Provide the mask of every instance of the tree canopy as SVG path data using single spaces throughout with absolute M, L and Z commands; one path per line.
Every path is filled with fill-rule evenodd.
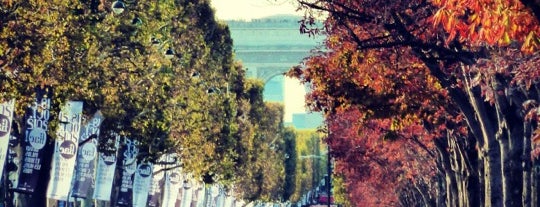
M 82 101 L 84 105 L 84 116 L 89 117 L 99 110 L 105 118 L 101 128 L 100 143 L 107 143 L 117 135 L 138 141 L 141 153 L 138 158 L 155 161 L 163 154 L 173 152 L 178 154 L 184 171 L 208 183 L 217 182 L 235 185 L 239 195 L 252 199 L 278 200 L 284 194 L 282 185 L 284 177 L 282 106 L 278 104 L 265 104 L 262 99 L 263 84 L 259 81 L 246 79 L 242 65 L 233 61 L 232 41 L 227 25 L 214 19 L 214 12 L 208 1 L 177 0 L 151 1 L 90 1 L 57 0 L 53 1 L 0 1 L 0 101 L 16 100 L 16 125 L 22 128 L 24 111 L 35 98 L 36 88 L 52 88 L 54 99 L 49 133 L 50 145 L 55 137 L 54 130 L 58 123 L 57 115 L 63 103 L 72 100 Z
M 476 2 L 456 0 L 442 1 L 384 1 L 298 0 L 300 9 L 306 9 L 306 15 L 300 26 L 301 31 L 311 34 L 326 34 L 325 49 L 316 52 L 299 66 L 291 69 L 288 74 L 310 84 L 313 89 L 306 100 L 311 110 L 325 112 L 329 145 L 348 186 L 351 199 L 357 199 L 355 203 L 369 205 L 382 204 L 408 206 L 420 205 L 473 206 L 491 205 L 496 206 L 535 206 L 539 202 L 532 194 L 538 187 L 535 177 L 539 172 L 530 166 L 536 166 L 535 152 L 536 128 L 536 110 L 538 99 L 538 76 L 536 68 L 538 61 L 536 32 L 538 25 L 535 3 L 527 1 L 482 1 Z M 380 194 L 380 189 L 392 193 L 390 197 L 368 196 L 370 192 Z M 324 24 L 320 27 L 316 20 L 324 17 Z M 379 179 L 388 176 L 394 179 Z

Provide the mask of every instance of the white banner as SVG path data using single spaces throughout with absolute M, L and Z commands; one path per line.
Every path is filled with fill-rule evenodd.
M 163 164 L 166 160 L 166 156 L 162 155 L 158 160 L 156 164 L 153 165 L 153 171 L 151 185 L 150 190 L 148 195 L 150 199 L 148 202 L 148 206 L 151 207 L 158 207 L 161 202 L 162 192 L 162 181 L 164 177 L 164 166 Z
M 0 177 L 2 177 L 2 173 L 4 172 L 4 168 L 7 154 L 8 150 L 11 128 L 13 117 L 14 106 L 14 102 L 12 99 L 11 101 L 5 102 L 0 104 Z
M 190 178 L 186 176 L 184 176 L 184 182 L 185 182 L 182 187 L 183 188 L 181 204 L 181 207 L 190 207 L 191 205 L 193 194 L 193 189 L 192 182 Z
M 230 196 L 226 196 L 225 202 L 224 206 L 227 207 L 233 207 L 234 205 L 235 200 L 234 197 L 229 195 Z
M 178 195 L 178 190 L 180 187 L 181 175 L 179 171 L 179 169 L 170 169 L 172 170 L 167 170 L 165 173 L 165 185 L 163 191 L 164 195 L 163 196 L 163 203 L 162 207 L 174 207 L 174 206 L 176 202 L 176 198 Z M 176 155 L 175 154 L 171 154 L 167 156 L 167 161 L 169 167 L 175 167 L 175 159 Z
M 206 196 L 208 192 L 207 193 L 207 189 L 204 184 L 205 183 L 198 183 L 199 189 L 198 187 L 197 195 L 197 199 L 196 206 L 199 207 L 205 207 L 207 196 Z
M 120 138 L 119 134 L 115 134 L 115 139 L 109 139 L 107 143 L 103 143 L 107 146 L 112 149 L 107 152 L 99 152 L 99 156 L 98 161 L 96 172 L 95 188 L 94 191 L 93 198 L 97 200 L 110 201 L 112 185 L 114 180 L 117 159 L 118 153 L 118 149 Z
M 79 101 L 69 101 L 62 109 L 59 115 L 59 122 L 56 136 L 55 147 L 51 167 L 51 175 L 46 195 L 48 198 L 60 200 L 67 200 L 73 176 L 77 152 L 79 138 L 80 134 L 82 113 L 83 103 Z
M 133 188 L 133 204 L 132 202 L 133 207 L 146 207 L 147 203 L 148 195 L 150 190 L 152 178 L 152 174 L 153 172 L 151 163 L 140 163 L 138 166 L 137 170 L 134 177 Z
M 218 185 L 218 190 L 219 190 L 216 200 L 216 206 L 219 207 L 224 207 L 225 203 L 226 195 L 225 196 L 225 191 L 223 187 L 224 186 Z M 216 183 L 215 185 L 217 185 Z

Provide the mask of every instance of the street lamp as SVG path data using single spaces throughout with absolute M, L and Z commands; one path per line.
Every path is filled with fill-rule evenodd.
M 121 1 L 115 1 L 115 3 L 114 1 L 112 5 L 111 8 L 112 6 L 112 10 L 115 14 L 119 14 L 122 13 L 125 9 L 125 4 Z
M 196 79 L 200 77 L 200 73 L 197 71 L 193 71 L 191 74 L 191 78 Z
M 328 183 L 327 190 L 327 196 L 328 194 L 327 202 L 327 206 L 329 207 L 331 206 L 331 202 L 332 198 L 331 191 L 332 186 L 331 181 L 332 170 L 331 163 L 330 147 L 328 145 L 327 162 L 327 174 L 328 172 L 327 181 L 327 185 Z
M 173 58 L 175 53 L 174 52 L 172 49 L 172 48 L 169 47 L 166 51 L 165 53 L 165 57 L 168 59 L 172 59 Z
M 141 26 L 143 22 L 142 21 L 140 18 L 136 17 L 132 20 L 132 25 L 137 26 Z

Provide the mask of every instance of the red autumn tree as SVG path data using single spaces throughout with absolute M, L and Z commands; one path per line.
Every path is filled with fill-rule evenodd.
M 328 15 L 322 28 L 328 36 L 325 43 L 327 50 L 313 56 L 305 62 L 305 67 L 292 69 L 289 74 L 311 84 L 314 90 L 308 98 L 308 104 L 312 109 L 325 112 L 328 116 L 353 106 L 362 112 L 358 119 L 377 121 L 387 119 L 399 124 L 397 129 L 402 129 L 415 124 L 422 126 L 431 135 L 421 136 L 423 140 L 432 140 L 437 152 L 438 182 L 428 187 L 445 186 L 444 200 L 436 202 L 452 206 L 513 206 L 517 205 L 534 206 L 539 203 L 531 193 L 537 191 L 538 184 L 535 178 L 539 172 L 531 167 L 534 163 L 531 157 L 533 132 L 536 128 L 536 110 L 538 100 L 538 72 L 534 69 L 538 62 L 538 55 L 522 53 L 514 44 L 494 48 L 484 46 L 497 43 L 480 35 L 465 38 L 469 33 L 460 32 L 459 23 L 449 22 L 463 19 L 437 17 L 448 8 L 441 8 L 440 2 L 422 1 L 386 1 L 364 0 L 353 1 L 331 0 L 300 0 L 301 7 L 313 11 L 325 11 Z M 316 33 L 322 30 L 313 26 L 316 12 L 309 12 L 302 23 L 301 30 L 308 33 Z M 536 26 L 534 13 L 521 14 L 522 10 L 516 9 L 507 14 Z M 528 43 L 520 34 L 534 33 L 535 27 L 529 27 L 528 31 L 509 34 L 510 42 L 522 42 L 525 47 Z M 483 22 L 484 33 L 501 33 L 495 26 L 496 18 L 490 22 Z M 393 134 L 403 138 L 401 130 L 389 130 L 384 136 Z M 504 1 L 492 1 L 495 8 L 504 7 Z M 335 135 L 329 137 L 339 137 L 340 131 L 334 131 Z M 459 5 L 468 3 L 457 0 Z
M 337 161 L 335 168 L 337 172 L 343 174 L 347 179 L 346 186 L 351 195 L 349 200 L 358 206 L 395 206 L 402 201 L 401 197 L 406 196 L 399 190 L 404 186 L 410 184 L 414 186 L 424 186 L 432 181 L 436 172 L 434 153 L 417 138 L 418 134 L 426 131 L 412 126 L 402 129 L 400 135 L 411 135 L 400 139 L 394 138 L 391 131 L 393 123 L 388 119 L 382 120 L 362 121 L 357 118 L 364 116 L 358 109 L 352 107 L 345 110 L 340 110 L 327 119 L 329 134 L 328 142 L 332 149 L 332 155 Z M 417 200 L 415 204 L 420 205 L 430 205 L 434 202 L 435 192 L 427 188 L 417 188 L 413 195 L 426 198 L 426 200 Z

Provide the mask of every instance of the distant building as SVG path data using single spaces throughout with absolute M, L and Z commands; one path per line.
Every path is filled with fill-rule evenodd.
M 315 38 L 300 33 L 298 22 L 302 17 L 297 16 L 275 16 L 251 21 L 240 21 L 236 20 L 226 21 L 229 26 L 234 44 L 234 48 L 237 60 L 240 60 L 247 70 L 246 73 L 248 77 L 258 78 L 265 81 L 264 96 L 265 101 L 279 102 L 284 103 L 284 95 L 286 88 L 283 73 L 287 71 L 292 67 L 301 63 L 304 58 L 310 55 L 310 51 L 320 45 L 324 38 L 319 36 Z M 303 128 L 308 128 L 317 124 L 304 121 L 298 121 L 295 123 L 293 119 L 293 125 L 298 128 L 297 123 Z M 303 113 L 305 117 L 315 116 Z M 302 115 L 297 113 L 299 120 Z M 314 119 L 319 121 L 319 126 L 322 119 Z

